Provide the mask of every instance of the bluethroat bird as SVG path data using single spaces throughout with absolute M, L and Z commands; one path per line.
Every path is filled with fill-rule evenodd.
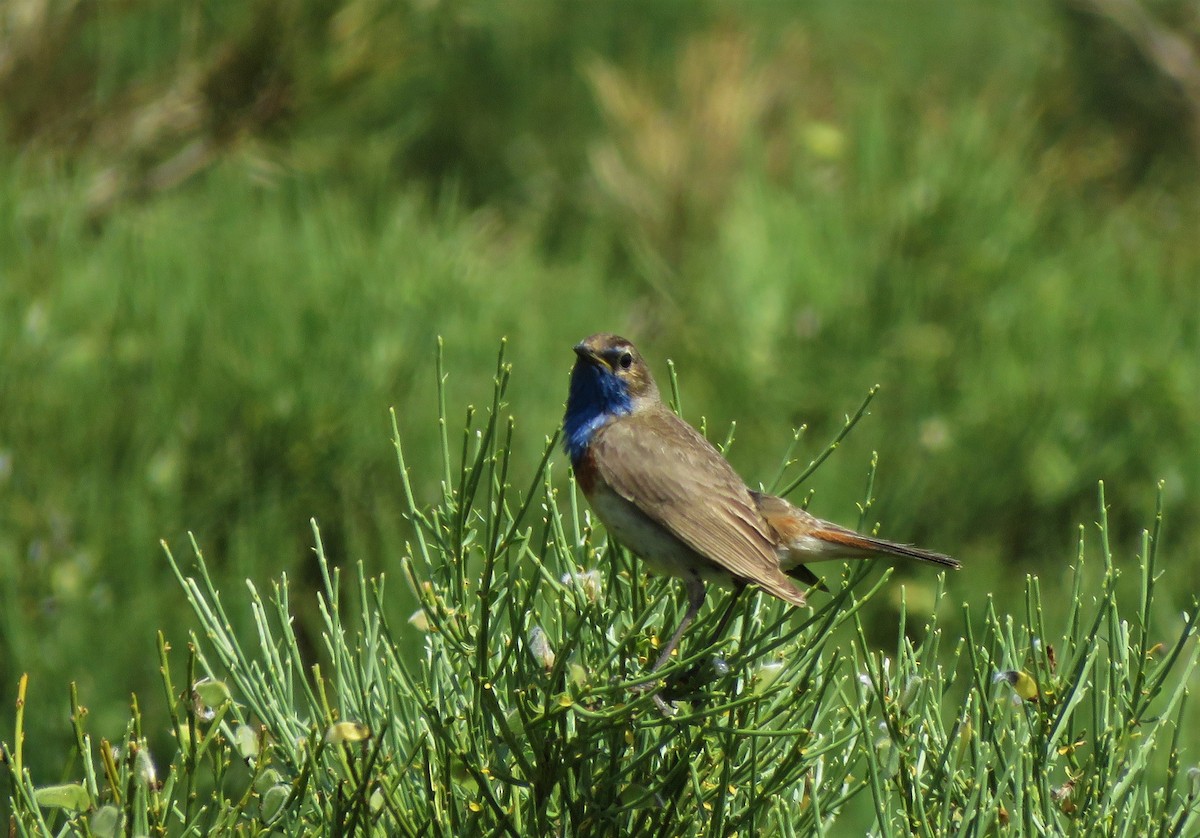
M 793 585 L 792 578 L 814 586 L 821 582 L 805 565 L 831 559 L 897 556 L 957 569 L 959 562 L 945 555 L 866 536 L 818 518 L 780 498 L 751 490 L 708 440 L 666 407 L 643 357 L 630 342 L 614 334 L 598 333 L 573 347 L 576 354 L 564 418 L 564 445 L 579 485 L 598 517 L 615 537 L 656 572 L 684 579 L 689 608 L 649 672 L 657 670 L 667 661 L 704 602 L 706 581 L 718 582 L 739 592 L 751 583 L 794 606 L 805 605 L 805 593 Z

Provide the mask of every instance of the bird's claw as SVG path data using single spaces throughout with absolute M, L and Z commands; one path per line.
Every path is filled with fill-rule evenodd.
M 666 718 L 671 718 L 676 715 L 677 710 L 673 704 L 669 702 L 660 695 L 656 693 L 653 697 L 654 702 L 662 714 Z
M 630 692 L 639 695 L 656 690 L 661 686 L 661 682 L 657 680 L 635 685 L 629 688 Z
M 636 685 L 629 688 L 631 693 L 640 696 L 649 693 L 654 693 L 652 697 L 653 701 L 665 718 L 672 718 L 678 712 L 672 702 L 662 697 L 657 691 L 666 686 L 661 680 L 655 680 Z

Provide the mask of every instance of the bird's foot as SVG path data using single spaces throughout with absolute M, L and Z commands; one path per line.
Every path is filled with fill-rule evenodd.
M 683 673 L 670 677 L 665 680 L 653 680 L 630 687 L 630 692 L 638 696 L 654 692 L 653 701 L 666 718 L 671 718 L 677 714 L 676 701 L 682 699 L 690 701 L 703 700 L 700 695 L 704 686 L 729 673 L 729 667 L 723 657 L 717 656 L 709 660 L 698 663 Z
M 659 680 L 654 680 L 635 685 L 629 688 L 629 692 L 639 695 L 655 691 L 662 686 L 662 682 Z
M 667 686 L 660 680 L 655 680 L 632 686 L 629 691 L 637 697 L 649 693 L 653 693 L 653 701 L 665 718 L 670 718 L 676 715 L 677 711 L 673 703 L 661 695 L 659 691 Z
M 656 693 L 653 697 L 654 702 L 662 714 L 666 718 L 671 718 L 675 716 L 678 711 L 674 705 L 659 694 Z
M 701 661 L 671 681 L 671 686 L 681 691 L 692 692 L 698 691 L 702 687 L 729 673 L 730 668 L 724 657 L 717 655 L 707 660 Z

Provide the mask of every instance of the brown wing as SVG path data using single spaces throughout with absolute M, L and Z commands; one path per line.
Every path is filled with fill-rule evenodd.
M 774 542 L 745 484 L 719 452 L 705 438 L 662 405 L 654 405 L 610 423 L 597 434 L 593 442 L 596 467 L 603 482 L 701 556 L 720 566 L 738 580 L 754 583 L 775 596 L 796 605 L 804 605 L 805 598 L 780 569 Z

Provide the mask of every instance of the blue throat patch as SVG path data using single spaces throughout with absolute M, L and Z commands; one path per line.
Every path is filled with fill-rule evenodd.
M 573 465 L 582 459 L 594 434 L 613 417 L 631 414 L 633 403 L 625 383 L 610 371 L 596 364 L 578 361 L 572 371 L 569 392 L 563 423 L 564 435 L 563 446 Z

